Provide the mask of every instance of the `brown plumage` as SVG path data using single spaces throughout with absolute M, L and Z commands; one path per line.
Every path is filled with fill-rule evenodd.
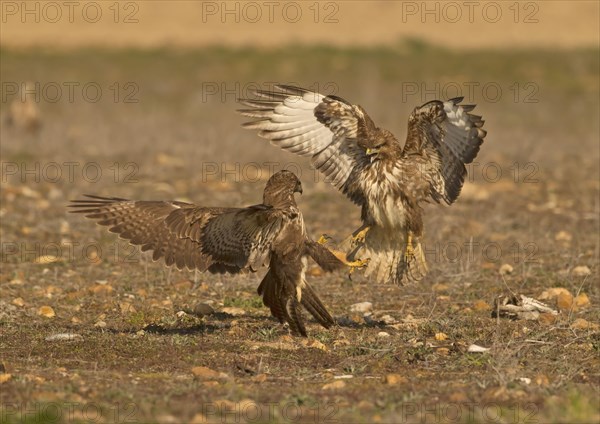
M 294 193 L 302 192 L 301 183 L 295 175 L 288 171 L 279 171 L 268 180 L 263 195 L 263 203 L 245 208 L 222 208 L 200 207 L 186 202 L 152 201 L 141 201 L 93 196 L 83 200 L 72 200 L 72 212 L 84 214 L 88 218 L 93 219 L 132 244 L 140 246 L 142 251 L 153 251 L 153 260 L 164 259 L 165 265 L 216 273 L 238 273 L 255 271 L 264 265 L 269 268 L 258 288 L 264 303 L 279 321 L 288 323 L 293 333 L 306 336 L 300 304 L 324 327 L 328 328 L 335 322 L 305 278 L 308 257 L 313 258 L 326 272 L 345 266 L 328 249 L 313 241 L 307 236 L 302 215 L 295 202 Z
M 255 129 L 273 144 L 302 156 L 309 156 L 314 167 L 324 174 L 327 180 L 362 208 L 362 225 L 344 244 L 347 249 L 370 261 L 365 274 L 374 276 L 378 282 L 392 281 L 398 283 L 420 280 L 428 271 L 420 240 L 423 234 L 422 203 L 432 200 L 452 204 L 460 193 L 466 173 L 465 165 L 471 162 L 477 154 L 486 134 L 482 127 L 484 122 L 480 116 L 472 115 L 473 105 L 460 105 L 462 97 L 444 101 L 432 101 L 414 109 L 409 118 L 406 142 L 403 148 L 391 132 L 377 127 L 363 108 L 336 96 L 327 96 L 297 87 L 280 85 L 273 91 L 256 90 L 256 99 L 241 99 L 241 103 L 250 108 L 239 110 L 244 115 L 255 119 L 244 124 L 244 128 Z

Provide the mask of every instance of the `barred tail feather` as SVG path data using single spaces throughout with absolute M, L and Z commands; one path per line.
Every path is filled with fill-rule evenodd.
M 268 307 L 274 317 L 278 319 L 282 323 L 288 321 L 288 318 L 285 305 L 282 298 L 281 288 L 278 279 L 273 274 L 271 268 L 264 277 L 257 290 L 259 296 L 262 296 L 264 305 Z
M 301 302 L 305 309 L 325 328 L 330 328 L 335 322 L 334 320 L 325 307 L 312 287 L 305 281 L 303 291 L 302 290 Z
M 288 323 L 293 334 L 299 334 L 304 337 L 307 337 L 307 334 L 305 326 L 303 322 L 302 313 L 300 306 L 300 304 L 294 296 L 286 300 L 286 308 L 287 314 L 289 318 Z
M 293 334 L 298 334 L 302 336 L 307 337 L 306 329 L 304 324 L 302 311 L 300 305 L 302 305 L 324 328 L 330 328 L 335 322 L 325 307 L 312 287 L 305 280 L 300 295 L 300 299 L 297 299 L 295 290 L 289 290 L 287 294 L 283 284 L 275 275 L 272 270 L 269 270 L 261 282 L 257 290 L 259 295 L 263 297 L 263 303 L 270 308 L 271 314 L 282 323 L 287 322 Z

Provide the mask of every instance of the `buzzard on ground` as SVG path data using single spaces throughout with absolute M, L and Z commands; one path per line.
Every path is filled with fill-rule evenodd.
M 280 322 L 287 322 L 294 334 L 307 335 L 302 316 L 300 304 L 324 327 L 328 328 L 335 322 L 305 278 L 308 257 L 312 258 L 327 272 L 347 265 L 343 256 L 339 258 L 321 244 L 310 239 L 307 235 L 302 215 L 295 202 L 294 193 L 302 193 L 302 186 L 296 175 L 288 171 L 279 171 L 269 179 L 264 190 L 263 203 L 245 208 L 224 208 L 200 207 L 189 203 L 174 201 L 141 201 L 91 196 L 87 199 L 71 201 L 72 212 L 84 214 L 88 218 L 93 219 L 132 244 L 140 246 L 142 251 L 153 251 L 153 261 L 163 258 L 166 265 L 215 273 L 234 273 L 253 272 L 265 265 L 269 268 L 258 288 L 258 294 L 263 297 L 263 302 Z
M 470 113 L 475 105 L 461 105 L 462 98 L 455 98 L 448 101 L 431 101 L 414 109 L 408 120 L 407 138 L 403 148 L 391 132 L 376 126 L 363 108 L 334 95 L 327 96 L 298 87 L 278 85 L 274 91 L 258 90 L 253 93 L 257 99 L 241 99 L 240 103 L 250 108 L 239 110 L 241 114 L 255 119 L 242 125 L 246 128 L 258 130 L 259 135 L 270 140 L 272 144 L 299 155 L 311 157 L 312 165 L 325 175 L 327 180 L 362 208 L 361 218 L 364 224 L 345 241 L 346 249 L 359 252 L 362 257 L 371 259 L 364 275 L 372 275 L 379 282 L 392 281 L 396 283 L 419 280 L 428 272 L 421 241 L 423 232 L 422 203 L 431 200 L 452 204 L 460 193 L 466 174 L 465 164 L 471 163 L 477 154 L 486 134 L 481 117 Z

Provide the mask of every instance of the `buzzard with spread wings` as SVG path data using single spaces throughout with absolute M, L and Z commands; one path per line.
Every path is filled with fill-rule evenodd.
M 338 258 L 324 246 L 310 239 L 307 235 L 302 215 L 295 202 L 294 193 L 302 193 L 302 186 L 296 175 L 288 171 L 280 171 L 269 179 L 264 190 L 263 203 L 245 208 L 223 208 L 201 207 L 189 203 L 174 201 L 141 201 L 93 196 L 83 200 L 72 200 L 72 212 L 84 214 L 88 218 L 93 219 L 132 244 L 140 246 L 142 251 L 153 251 L 153 260 L 164 259 L 165 265 L 216 273 L 235 273 L 252 272 L 265 265 L 269 268 L 258 288 L 258 294 L 263 297 L 263 302 L 280 322 L 287 322 L 294 334 L 307 335 L 302 317 L 301 304 L 324 327 L 328 328 L 335 322 L 305 278 L 308 257 L 313 258 L 324 270 L 329 271 L 346 266 L 345 257 Z
M 253 93 L 257 99 L 241 99 L 240 103 L 250 108 L 238 110 L 244 115 L 255 119 L 244 124 L 245 128 L 256 130 L 273 144 L 298 155 L 309 156 L 314 167 L 324 174 L 327 180 L 362 208 L 361 213 L 363 225 L 346 240 L 346 249 L 353 250 L 350 255 L 360 252 L 361 257 L 370 259 L 365 275 L 372 275 L 379 282 L 391 281 L 397 283 L 420 280 L 428 271 L 421 242 L 423 233 L 422 204 L 431 200 L 452 204 L 460 193 L 466 174 L 465 164 L 471 163 L 477 154 L 486 134 L 481 117 L 470 113 L 475 105 L 461 105 L 462 97 L 444 101 L 431 101 L 415 109 L 409 117 L 406 143 L 402 146 L 391 132 L 376 126 L 363 108 L 334 95 L 327 96 L 298 87 L 279 85 L 272 91 L 258 90 Z

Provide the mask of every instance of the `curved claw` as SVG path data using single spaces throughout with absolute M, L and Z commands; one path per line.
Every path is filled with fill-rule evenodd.
M 327 244 L 328 242 L 332 240 L 332 237 L 326 234 L 322 234 L 318 240 L 317 241 L 318 244 L 323 245 Z
M 345 264 L 351 268 L 351 273 L 356 269 L 362 269 L 368 266 L 369 262 L 370 262 L 370 258 L 367 258 L 363 259 L 356 259 L 353 261 L 349 261 Z
M 366 239 L 366 236 L 370 228 L 371 227 L 367 226 L 361 229 L 352 236 L 352 244 L 355 245 L 364 244 Z
M 348 272 L 348 277 L 351 281 L 352 279 L 352 275 L 356 269 L 362 269 L 367 267 L 369 262 L 370 262 L 370 258 L 366 258 L 364 259 L 356 259 L 353 261 L 347 263 L 346 265 L 350 267 L 349 274 Z

